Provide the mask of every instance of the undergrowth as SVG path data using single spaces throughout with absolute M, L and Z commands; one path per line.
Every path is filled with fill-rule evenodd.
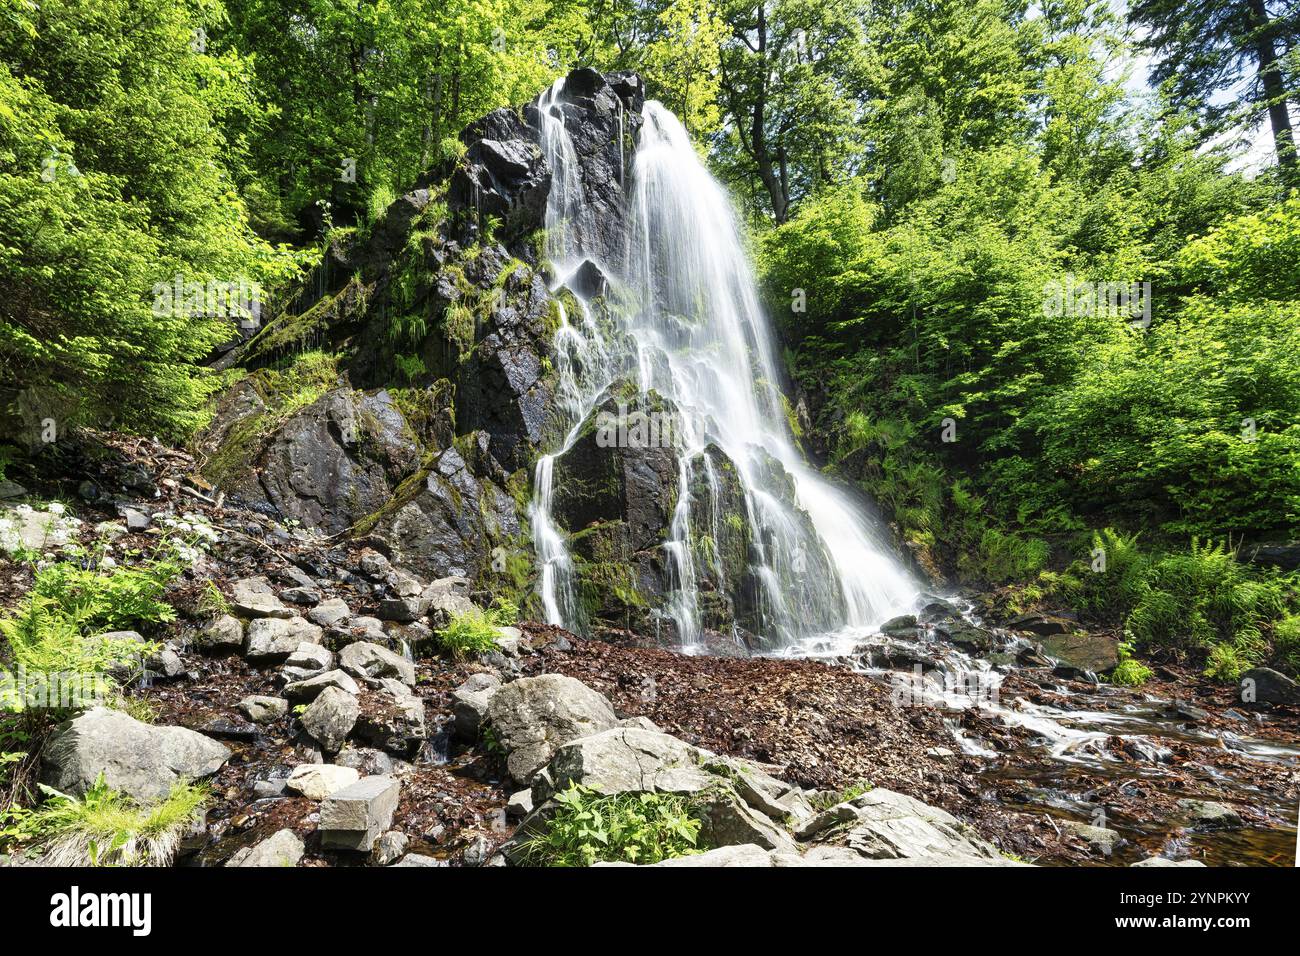
M 700 852 L 698 844 L 700 822 L 692 813 L 689 799 L 679 795 L 659 793 L 624 793 L 602 796 L 575 783 L 555 796 L 556 810 L 545 833 L 531 838 L 523 843 L 524 859 L 531 866 L 590 866 L 599 862 L 624 862 L 645 865 Z

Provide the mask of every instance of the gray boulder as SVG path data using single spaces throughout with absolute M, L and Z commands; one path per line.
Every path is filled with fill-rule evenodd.
M 400 784 L 396 779 L 386 776 L 365 777 L 356 783 L 330 795 L 321 805 L 320 826 L 323 847 L 369 852 L 382 834 L 390 828 L 400 795 Z
M 1253 703 L 1277 705 L 1294 704 L 1300 703 L 1300 689 L 1294 681 L 1278 671 L 1265 667 L 1257 667 L 1246 671 L 1240 679 L 1241 699 L 1244 703 Z
M 292 617 L 287 619 L 275 618 L 254 619 L 248 626 L 245 656 L 251 663 L 282 663 L 303 644 L 319 644 L 324 636 L 321 628 L 301 618 Z
M 340 598 L 331 598 L 319 603 L 308 612 L 308 618 L 314 623 L 325 628 L 333 627 L 348 619 L 352 613 L 346 602 Z
M 319 694 L 327 688 L 336 688 L 354 696 L 360 694 L 360 688 L 354 679 L 345 672 L 335 669 L 285 686 L 283 695 L 290 700 L 297 702 L 309 702 L 316 699 Z
M 486 719 L 491 698 L 501 684 L 500 678 L 493 674 L 485 672 L 472 675 L 452 692 L 452 708 L 454 719 L 454 729 L 458 737 L 468 740 L 476 740 Z
M 259 695 L 251 695 L 241 700 L 238 706 L 240 711 L 253 723 L 262 724 L 270 723 L 287 715 L 288 702 L 284 698 Z
M 544 674 L 539 676 L 517 680 L 497 690 L 489 703 L 488 714 L 498 742 L 507 752 L 507 765 L 511 778 L 522 784 L 531 783 L 534 776 L 551 758 L 557 747 L 569 741 L 614 728 L 618 719 L 606 698 L 575 679 L 557 674 Z
M 395 678 L 410 686 L 414 686 L 416 679 L 416 671 L 414 663 L 393 652 L 370 642 L 363 641 L 347 645 L 340 653 L 339 660 L 341 668 L 358 679 L 371 683 L 376 682 L 383 678 Z
M 195 638 L 194 643 L 198 648 L 214 652 L 235 652 L 242 649 L 244 642 L 243 624 L 236 618 L 230 615 L 222 615 L 199 631 Z
M 283 829 L 254 846 L 238 851 L 225 865 L 229 867 L 295 867 L 305 854 L 305 847 L 302 841 L 292 830 Z
M 244 617 L 259 618 L 289 618 L 294 615 L 276 596 L 268 580 L 262 576 L 238 580 L 233 587 L 232 606 L 237 613 Z
M 326 752 L 333 753 L 338 751 L 357 722 L 360 710 L 356 696 L 334 687 L 325 687 L 300 718 L 303 728 Z
M 40 780 L 65 794 L 80 795 L 93 786 L 101 772 L 108 785 L 144 802 L 164 798 L 179 780 L 197 780 L 215 774 L 231 755 L 227 747 L 201 734 L 181 727 L 147 725 L 119 711 L 98 707 L 62 724 L 48 739 L 42 752 Z

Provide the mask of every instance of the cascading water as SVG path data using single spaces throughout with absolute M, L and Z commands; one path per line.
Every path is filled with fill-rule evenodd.
M 553 460 L 564 453 L 617 369 L 631 368 L 643 393 L 653 388 L 677 413 L 672 427 L 679 464 L 679 493 L 664 546 L 671 583 L 662 613 L 672 619 L 681 642 L 689 648 L 702 634 L 696 584 L 702 559 L 691 545 L 696 533 L 717 534 L 719 482 L 708 448 L 715 445 L 734 463 L 754 537 L 751 569 L 759 585 L 763 636 L 774 644 L 786 645 L 812 633 L 876 625 L 911 605 L 918 587 L 874 535 L 858 507 L 804 462 L 788 431 L 769 322 L 763 311 L 729 198 L 699 160 L 681 123 L 659 103 L 647 102 L 631 177 L 630 224 L 624 263 L 597 263 L 626 287 L 628 306 L 615 315 L 633 354 L 612 359 L 595 323 L 562 321 L 555 340 L 559 404 L 570 430 L 560 448 L 538 461 L 531 523 L 539 559 L 543 602 L 550 622 L 571 626 L 577 623 L 572 561 L 550 514 Z M 563 80 L 537 101 L 541 143 L 554 175 L 546 213 L 547 250 L 558 285 L 596 251 L 589 247 L 583 186 L 562 111 Z M 692 514 L 712 514 L 714 528 L 692 529 Z M 711 499 L 697 512 L 697 495 Z

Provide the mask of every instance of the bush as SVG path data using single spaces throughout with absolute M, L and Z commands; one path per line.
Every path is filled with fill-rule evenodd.
M 453 615 L 450 623 L 435 634 L 439 648 L 458 659 L 477 654 L 485 653 L 495 649 L 500 627 L 512 625 L 518 619 L 518 610 L 516 606 L 499 600 L 490 611 L 475 610 Z
M 1300 614 L 1290 614 L 1275 623 L 1273 634 L 1273 660 L 1280 669 L 1292 675 L 1300 675 Z
M 699 852 L 697 844 L 700 821 L 692 816 L 690 802 L 683 796 L 658 793 L 626 793 L 604 796 L 572 783 L 569 789 L 556 795 L 557 810 L 544 834 L 531 838 L 524 843 L 524 854 L 527 864 L 545 866 L 589 866 L 599 862 L 627 862 L 646 865 Z
M 1152 669 L 1132 657 L 1132 645 L 1127 642 L 1121 642 L 1118 647 L 1119 664 L 1113 669 L 1109 677 L 1109 682 L 1117 686 L 1138 687 L 1143 685 L 1152 675 Z
M 176 784 L 165 799 L 155 803 L 140 803 L 109 787 L 101 774 L 93 787 L 80 799 L 42 786 L 49 799 L 27 817 L 24 825 L 31 841 L 44 849 L 43 864 L 50 866 L 168 866 L 173 860 L 182 838 L 207 799 L 207 789 L 184 782 Z

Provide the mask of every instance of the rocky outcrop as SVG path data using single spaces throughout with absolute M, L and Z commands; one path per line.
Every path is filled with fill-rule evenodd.
M 554 673 L 513 681 L 494 693 L 488 708 L 488 715 L 496 740 L 507 752 L 507 767 L 512 778 L 522 784 L 531 783 L 535 773 L 545 765 L 559 745 L 573 739 L 612 728 L 617 719 L 608 701 L 601 695 L 575 679 Z

